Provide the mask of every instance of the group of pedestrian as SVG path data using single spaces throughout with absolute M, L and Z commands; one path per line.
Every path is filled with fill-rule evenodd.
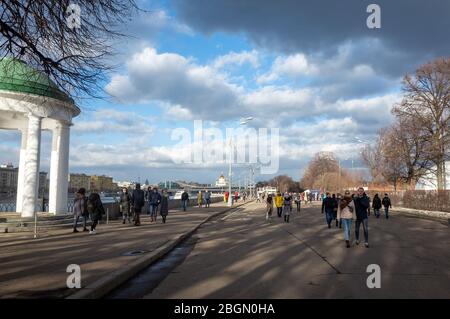
M 277 210 L 277 215 L 279 218 L 283 217 L 285 223 L 289 223 L 290 215 L 292 211 L 292 203 L 295 201 L 297 204 L 297 211 L 300 212 L 300 204 L 296 202 L 299 200 L 298 194 L 295 196 L 291 193 L 286 192 L 282 195 L 279 191 L 274 197 L 271 193 L 267 194 L 266 205 L 266 220 L 269 221 L 271 220 L 273 209 L 274 203 Z
M 149 187 L 147 194 L 142 190 L 139 182 L 130 195 L 128 188 L 123 188 L 119 198 L 119 208 L 122 215 L 122 222 L 124 225 L 128 221 L 129 224 L 134 223 L 134 226 L 141 226 L 141 216 L 147 198 L 148 204 L 147 214 L 151 217 L 151 223 L 156 223 L 157 219 L 158 211 L 162 218 L 163 223 L 166 223 L 166 219 L 169 211 L 169 193 L 164 189 L 161 194 L 156 187 L 154 188 Z M 77 226 L 80 218 L 83 218 L 83 231 L 88 231 L 87 224 L 89 218 L 91 221 L 91 229 L 88 234 L 96 234 L 96 227 L 101 219 L 105 212 L 100 196 L 95 190 L 87 197 L 85 188 L 80 188 L 75 195 L 74 204 L 74 218 L 73 233 L 79 232 Z
M 205 192 L 199 191 L 197 197 L 197 201 L 198 207 L 210 207 L 211 201 L 211 192 L 207 190 L 203 191 Z
M 74 211 L 74 219 L 73 232 L 75 233 L 79 232 L 77 228 L 78 222 L 80 218 L 83 218 L 83 232 L 89 231 L 89 234 L 96 234 L 96 227 L 104 214 L 105 214 L 105 211 L 98 193 L 94 191 L 87 197 L 85 188 L 80 188 L 75 195 L 73 213 Z M 88 219 L 91 219 L 91 227 L 90 232 L 87 227 L 87 223 Z
M 157 223 L 158 209 L 164 224 L 166 221 L 169 209 L 168 200 L 169 202 L 169 193 L 164 189 L 161 194 L 156 187 L 149 187 L 146 193 L 142 190 L 140 184 L 138 183 L 130 196 L 127 188 L 123 188 L 119 201 L 119 205 L 123 220 L 122 223 L 125 224 L 127 220 L 130 224 L 132 219 L 136 227 L 141 225 L 140 217 L 146 201 L 148 202 L 147 215 L 150 215 L 150 223 Z
M 370 200 L 365 192 L 363 187 L 359 187 L 356 194 L 350 194 L 350 191 L 345 191 L 343 198 L 340 194 L 330 196 L 330 193 L 326 193 L 326 197 L 322 200 L 322 213 L 325 213 L 326 222 L 329 228 L 331 228 L 331 224 L 334 219 L 336 223 L 336 227 L 343 227 L 344 231 L 344 239 L 346 243 L 346 247 L 350 247 L 351 230 L 353 221 L 355 220 L 355 242 L 358 246 L 360 242 L 360 230 L 362 225 L 364 237 L 364 243 L 365 247 L 369 248 L 369 236 L 368 217 L 370 214 Z M 372 206 L 376 218 L 380 218 L 380 212 L 381 206 L 384 206 L 386 219 L 389 219 L 389 208 L 392 207 L 390 199 L 386 193 L 382 201 L 376 193 L 372 202 Z

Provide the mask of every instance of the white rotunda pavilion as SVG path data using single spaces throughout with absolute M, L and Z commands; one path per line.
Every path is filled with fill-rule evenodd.
M 37 71 L 21 61 L 5 58 L 0 60 L 0 129 L 21 130 L 21 142 L 16 205 L 16 212 L 20 212 L 22 217 L 32 217 L 37 210 L 39 178 L 39 169 L 41 142 L 41 130 L 52 130 L 52 144 L 50 170 L 49 199 L 49 212 L 55 214 L 67 214 L 69 145 L 70 129 L 72 118 L 80 114 L 80 110 L 75 104 L 73 100 L 64 93 L 43 73 Z

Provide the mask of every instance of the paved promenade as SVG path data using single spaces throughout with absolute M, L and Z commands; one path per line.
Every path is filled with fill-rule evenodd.
M 294 212 L 291 216 L 291 223 L 287 224 L 280 218 L 274 216 L 272 224 L 264 221 L 264 204 L 253 203 L 246 206 L 244 211 L 205 224 L 195 235 L 197 241 L 194 248 L 183 263 L 173 270 L 158 287 L 142 298 L 450 298 L 450 229 L 445 222 L 408 217 L 394 212 L 389 220 L 375 218 L 371 215 L 369 221 L 369 234 L 370 248 L 353 244 L 351 248 L 345 248 L 342 229 L 328 229 L 318 206 L 303 207 L 300 214 Z M 365 268 L 370 264 L 378 264 L 381 268 L 381 289 L 369 289 L 366 284 L 368 274 Z
M 149 219 L 144 217 L 142 226 L 136 227 L 128 224 L 122 225 L 121 221 L 110 221 L 110 225 L 100 224 L 97 228 L 97 235 L 91 235 L 82 232 L 73 234 L 69 228 L 47 231 L 39 234 L 41 238 L 33 239 L 33 233 L 0 234 L 0 298 L 63 298 L 75 292 L 66 288 L 67 275 L 66 269 L 69 264 L 77 264 L 81 266 L 83 287 L 90 285 L 99 279 L 115 271 L 122 269 L 145 255 L 135 256 L 123 256 L 128 252 L 136 250 L 143 250 L 148 254 L 169 243 L 194 227 L 211 215 L 229 209 L 224 202 L 213 204 L 208 208 L 189 207 L 187 212 L 177 211 L 170 211 L 166 224 L 163 224 L 159 215 L 157 224 L 150 224 Z

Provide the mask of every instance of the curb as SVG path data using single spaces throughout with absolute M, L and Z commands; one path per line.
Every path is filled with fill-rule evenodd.
M 450 213 L 429 211 L 417 210 L 407 209 L 409 208 L 396 207 L 398 208 L 392 208 L 391 211 L 397 213 L 401 215 L 409 216 L 426 219 L 435 221 L 448 222 L 450 226 Z
M 159 247 L 151 253 L 132 262 L 127 267 L 122 268 L 102 277 L 98 280 L 80 289 L 76 292 L 66 297 L 65 299 L 97 299 L 102 297 L 121 285 L 147 267 L 154 263 L 172 250 L 184 240 L 189 237 L 198 230 L 199 227 L 206 223 L 211 219 L 217 216 L 225 213 L 254 201 L 249 201 L 227 209 L 209 216 L 202 221 L 192 229 L 163 245 Z

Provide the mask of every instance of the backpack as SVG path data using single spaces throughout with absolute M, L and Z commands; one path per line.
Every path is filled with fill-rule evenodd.
M 90 195 L 87 201 L 87 211 L 91 216 L 95 211 L 96 206 L 95 203 L 94 198 L 91 196 Z

